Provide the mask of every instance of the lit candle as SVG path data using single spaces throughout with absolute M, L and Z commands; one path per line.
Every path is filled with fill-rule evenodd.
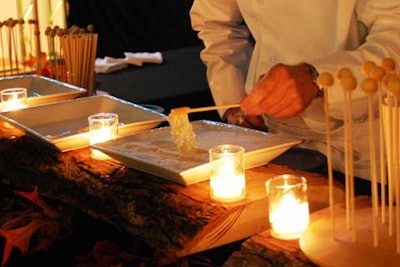
M 9 111 L 16 110 L 27 107 L 27 92 L 26 88 L 9 88 L 0 91 L 1 99 L 1 111 Z
M 271 226 L 271 233 L 274 237 L 287 240 L 299 238 L 302 233 L 307 227 L 309 223 L 309 208 L 307 198 L 307 187 L 306 178 L 293 175 L 281 175 L 267 181 L 266 186 L 269 204 L 269 218 Z
M 244 148 L 236 145 L 224 144 L 225 145 L 220 145 L 210 148 L 209 153 L 211 166 L 210 189 L 211 197 L 216 200 L 224 202 L 232 202 L 241 200 L 245 198 L 245 183 L 244 162 L 243 158 L 244 152 Z
M 116 138 L 118 135 L 118 115 L 113 113 L 98 113 L 88 117 L 90 138 L 89 143 L 91 145 L 110 140 Z M 95 149 L 92 149 L 92 156 L 99 159 L 105 159 L 109 158 L 107 155 Z

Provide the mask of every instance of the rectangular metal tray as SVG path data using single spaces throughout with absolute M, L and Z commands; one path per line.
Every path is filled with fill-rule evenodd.
M 203 120 L 191 122 L 195 133 L 198 148 L 195 152 L 183 153 L 178 151 L 175 144 L 172 140 L 169 126 L 153 129 L 130 135 L 94 145 L 92 147 L 99 150 L 121 162 L 129 167 L 167 179 L 180 184 L 187 185 L 207 180 L 209 180 L 210 170 L 208 150 L 213 146 L 221 144 L 233 144 L 245 147 L 245 168 L 248 169 L 266 164 L 273 159 L 293 146 L 300 143 L 301 141 L 278 135 L 254 130 L 218 122 Z
M 139 105 L 110 96 L 93 96 L 89 97 L 85 97 L 26 108 L 19 110 L 0 113 L 0 118 L 9 123 L 24 130 L 28 134 L 46 143 L 54 146 L 61 151 L 67 151 L 81 148 L 89 146 L 88 117 L 93 114 L 103 112 L 117 113 L 119 116 L 119 136 L 123 136 L 144 130 L 150 129 L 167 120 L 167 116 L 163 114 L 143 107 Z
M 26 88 L 28 96 L 27 103 L 28 101 L 28 106 L 32 106 L 54 102 L 71 99 L 86 95 L 87 91 L 86 89 L 75 86 L 42 76 L 34 75 L 19 75 L 17 76 L 9 76 L 0 78 L 0 90 L 19 87 Z M 1 102 L 0 104 L 0 112 L 1 110 Z

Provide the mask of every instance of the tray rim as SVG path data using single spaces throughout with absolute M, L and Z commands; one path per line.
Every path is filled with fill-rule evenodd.
M 14 79 L 23 79 L 27 78 L 36 79 L 42 80 L 57 85 L 62 85 L 62 86 L 70 89 L 70 91 L 56 92 L 49 94 L 27 97 L 27 103 L 28 107 L 30 107 L 52 103 L 62 101 L 68 100 L 85 96 L 87 93 L 87 89 L 80 87 L 64 82 L 60 81 L 47 77 L 35 74 L 26 74 L 24 75 L 16 75 L 1 77 L 0 79 L 0 83 L 3 81 L 8 80 L 12 81 Z M 7 111 L 2 111 L 3 104 L 0 101 L 0 113 Z M 16 85 L 15 88 L 20 86 Z
M 96 95 L 94 96 L 90 96 L 60 101 L 27 107 L 20 110 L 24 112 L 29 112 L 29 110 L 42 109 L 65 105 L 74 102 L 94 101 L 98 99 L 107 99 L 136 109 L 143 110 L 152 114 L 159 116 L 159 119 L 154 119 L 126 124 L 119 126 L 119 133 L 118 137 L 122 137 L 137 132 L 134 128 L 141 127 L 148 129 L 154 128 L 156 126 L 167 120 L 167 115 L 146 108 L 140 105 L 109 95 Z M 48 138 L 25 124 L 7 116 L 7 114 L 17 112 L 19 111 L 7 111 L 5 112 L 0 112 L 0 119 L 1 119 L 21 129 L 26 133 L 52 146 L 62 152 L 83 148 L 89 146 L 89 134 L 87 131 L 53 139 Z M 80 139 L 84 140 L 74 147 L 66 147 L 65 143 Z
M 163 166 L 156 166 L 153 168 L 146 168 L 146 166 L 154 167 L 147 161 L 135 158 L 131 164 L 126 164 L 126 160 L 129 156 L 119 154 L 101 146 L 107 142 L 91 145 L 91 147 L 104 153 L 119 161 L 123 164 L 128 167 L 157 176 L 170 181 L 178 183 L 185 186 L 208 180 L 203 177 L 209 173 L 209 169 L 207 169 L 210 163 L 207 162 L 180 172 L 175 171 Z M 249 151 L 245 151 L 244 155 L 245 157 L 245 169 L 249 169 L 266 164 L 270 161 L 256 164 L 249 164 L 249 157 L 272 150 L 280 149 L 279 155 L 294 146 L 301 143 L 302 141 L 278 134 L 260 131 L 230 124 L 207 120 L 198 120 L 190 122 L 197 124 L 203 123 L 206 124 L 211 124 L 224 127 L 235 130 L 248 131 L 266 136 L 281 136 L 290 141 L 277 145 L 256 150 Z M 149 133 L 150 134 L 156 131 L 164 130 L 169 128 L 169 126 L 166 126 L 148 130 L 118 138 L 108 141 L 111 142 L 120 141 L 124 138 L 128 138 L 132 136 Z M 193 174 L 197 172 L 203 173 L 196 178 L 193 178 Z M 192 181 L 187 181 L 190 177 Z M 246 158 L 248 159 L 246 164 Z

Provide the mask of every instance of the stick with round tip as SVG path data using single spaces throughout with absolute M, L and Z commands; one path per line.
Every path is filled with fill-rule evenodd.
M 387 83 L 391 76 L 396 75 L 392 73 L 395 68 L 395 63 L 393 59 L 387 57 L 382 60 L 381 65 L 381 69 L 378 70 L 379 75 L 377 78 L 379 82 L 378 96 L 379 98 L 379 108 L 380 130 L 380 134 L 381 138 L 380 143 L 381 169 L 381 190 L 382 216 L 381 214 L 382 219 L 382 223 L 384 223 L 386 218 L 385 214 L 386 198 L 385 190 L 384 186 L 386 182 L 387 177 L 386 168 L 382 167 L 386 165 L 385 147 L 384 138 L 383 115 L 383 101 L 382 84 L 387 88 Z M 382 78 L 383 70 L 385 70 L 385 74 Z
M 62 51 L 60 38 L 65 34 L 65 31 L 63 29 L 59 28 L 58 28 L 56 32 L 57 38 L 57 47 L 56 45 L 57 50 L 56 55 L 57 53 L 57 58 L 56 63 L 58 67 L 59 71 L 58 76 L 57 76 L 59 80 L 64 81 L 65 81 L 65 77 L 63 77 L 63 68 L 62 68 L 65 63 L 63 61 L 63 56 L 64 58 Z
M 353 139 L 352 129 L 353 125 L 352 114 L 352 91 L 356 89 L 357 82 L 350 70 L 346 68 L 342 68 L 338 73 L 339 82 L 344 91 L 345 109 L 344 108 L 345 130 L 345 171 L 346 187 L 347 223 L 348 228 L 352 230 L 352 236 L 354 243 L 356 238 L 355 233 L 355 220 L 354 218 L 355 214 L 354 191 L 354 177 L 353 154 L 353 147 L 352 143 Z
M 25 48 L 24 33 L 23 26 L 25 23 L 24 19 L 21 18 L 17 20 L 17 24 L 19 34 L 18 37 L 20 48 L 21 57 L 23 64 L 22 63 L 23 69 L 24 70 L 22 70 L 25 75 L 26 71 L 26 66 L 25 62 L 26 58 Z
M 390 73 L 390 72 L 394 71 L 396 63 L 395 65 L 395 63 L 393 59 L 389 57 L 385 58 L 384 58 L 381 63 L 382 68 L 385 69 L 386 73 Z
M 6 68 L 4 52 L 3 35 L 3 34 L 2 30 L 4 25 L 6 25 L 2 22 L 0 22 L 0 38 L 1 52 L 2 56 L 3 54 L 2 59 L 3 75 L 4 76 L 6 76 Z
M 377 68 L 377 66 L 374 62 L 370 61 L 365 62 L 362 68 L 362 73 L 367 77 L 373 78 L 377 82 L 378 88 L 378 101 L 379 123 L 379 147 L 380 171 L 381 195 L 381 220 L 384 224 L 386 220 L 386 198 L 385 187 L 387 176 L 385 165 L 386 165 L 386 157 L 384 137 L 383 116 L 383 97 L 382 86 L 381 81 L 383 77 L 385 68 L 381 67 L 385 65 L 388 69 L 389 62 L 387 60 L 383 60 L 380 68 Z
M 366 77 L 370 77 L 370 76 L 372 69 L 373 69 L 377 66 L 375 62 L 371 61 L 366 61 L 363 65 L 361 69 L 361 73 Z
M 386 72 L 384 68 L 380 66 L 377 66 L 371 70 L 369 77 L 373 78 L 374 79 L 379 82 L 381 82 L 384 77 L 386 74 Z
M 56 35 L 57 27 L 55 27 L 50 31 L 50 35 L 51 55 L 52 61 L 55 67 L 55 77 L 58 81 L 58 67 L 57 60 L 56 43 L 55 45 L 56 39 Z
M 17 34 L 16 25 L 18 25 L 18 20 L 13 20 L 12 27 L 11 26 L 12 36 L 12 41 L 14 53 L 14 57 L 16 66 L 16 73 L 18 76 L 19 72 L 19 59 L 18 50 L 17 38 Z
M 387 96 L 385 100 L 386 104 L 386 113 L 384 117 L 385 118 L 386 126 L 385 142 L 386 144 L 388 176 L 388 205 L 389 235 L 392 236 L 393 232 L 393 198 L 394 200 L 393 191 L 394 185 L 393 159 L 393 155 L 394 151 L 393 144 L 393 96 L 392 92 L 388 88 L 389 81 L 393 75 L 389 74 L 386 74 L 382 82 L 382 83 L 388 91 Z
M 376 153 L 375 146 L 374 123 L 373 96 L 373 95 L 378 89 L 378 84 L 376 80 L 372 78 L 366 77 L 362 82 L 361 87 L 364 92 L 368 95 L 368 109 L 369 131 L 370 157 L 371 165 L 370 167 L 372 183 L 372 202 L 373 212 L 372 216 L 373 232 L 373 237 L 374 245 L 376 248 L 378 244 L 377 227 L 377 218 L 379 214 L 378 211 L 378 201 L 377 178 L 377 170 Z
M 340 69 L 337 74 L 337 78 L 339 81 L 344 80 L 342 79 L 348 76 L 351 76 L 352 78 L 353 74 L 352 71 L 348 68 L 344 67 Z M 350 80 L 346 80 L 345 78 L 345 82 L 352 81 Z
M 348 149 L 348 139 L 347 141 L 348 135 L 348 126 L 347 122 L 348 122 L 347 102 L 345 98 L 344 120 L 344 126 L 345 124 L 344 131 L 344 139 L 345 157 L 344 162 L 345 160 L 345 184 L 346 206 L 346 210 L 347 228 L 350 228 L 350 201 L 349 180 L 350 182 L 349 175 L 349 170 Z M 340 81 L 345 76 L 351 76 L 352 72 L 347 68 L 342 68 L 338 71 L 337 75 L 337 79 Z M 343 87 L 342 82 L 340 82 L 342 89 Z M 346 99 L 346 94 L 344 94 Z
M 12 34 L 13 20 L 14 19 L 10 18 L 6 21 L 7 31 L 7 42 L 8 52 L 10 68 L 10 74 L 13 75 L 13 68 L 12 51 Z
M 382 81 L 386 75 L 386 71 L 384 67 L 380 66 L 377 66 L 371 70 L 369 76 L 377 81 L 379 86 L 378 87 L 379 110 L 380 122 L 380 147 L 381 145 L 380 151 L 381 175 L 381 181 L 382 209 L 382 222 L 385 222 L 385 210 L 384 208 L 386 204 L 385 200 L 386 196 L 384 188 L 385 180 L 387 176 L 386 171 L 384 167 L 382 167 L 386 165 L 386 157 L 388 161 L 392 160 L 387 155 L 390 157 L 391 153 L 390 151 L 385 152 L 384 132 L 383 125 L 383 102 Z M 389 232 L 392 232 L 392 204 L 393 196 L 392 192 L 389 192 Z M 392 182 L 390 171 L 389 174 L 389 187 Z M 385 148 L 391 149 L 390 145 Z M 383 61 L 381 65 L 384 65 Z
M 325 119 L 326 132 L 327 150 L 327 164 L 328 170 L 329 192 L 330 214 L 331 217 L 332 237 L 335 238 L 334 209 L 334 204 L 333 181 L 333 172 L 332 161 L 331 144 L 330 123 L 329 104 L 329 100 L 328 89 L 334 84 L 334 80 L 333 75 L 327 72 L 324 72 L 319 75 L 317 79 L 317 83 L 320 88 L 323 88 Z
M 33 57 L 33 50 L 34 32 L 34 28 L 35 20 L 31 19 L 28 20 L 29 28 L 29 53 L 30 57 Z M 33 63 L 31 66 L 31 70 L 34 70 L 35 67 Z
M 384 83 L 388 91 L 393 97 L 389 102 L 389 106 L 393 105 L 393 108 L 389 109 L 388 114 L 390 120 L 388 124 L 391 123 L 390 127 L 391 131 L 389 132 L 391 141 L 390 145 L 392 146 L 391 153 L 392 160 L 390 165 L 392 166 L 391 169 L 392 178 L 394 181 L 395 188 L 396 210 L 396 231 L 397 249 L 397 253 L 400 253 L 400 183 L 400 168 L 399 163 L 400 159 L 399 150 L 400 150 L 399 129 L 400 124 L 399 120 L 399 116 L 400 84 L 400 79 L 395 75 L 391 75 L 385 79 Z

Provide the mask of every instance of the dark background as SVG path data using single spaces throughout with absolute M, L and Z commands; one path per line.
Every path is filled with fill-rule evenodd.
M 69 0 L 69 13 L 67 20 L 68 27 L 75 25 L 83 28 L 92 23 L 99 37 L 97 51 L 97 57 L 102 58 L 108 56 L 119 58 L 124 57 L 124 52 L 162 52 L 163 58 L 163 64 L 146 64 L 141 67 L 130 66 L 126 69 L 108 74 L 96 74 L 96 91 L 104 91 L 122 99 L 135 103 L 157 105 L 163 107 L 167 115 L 172 108 L 185 106 L 194 107 L 214 105 L 206 77 L 206 68 L 200 59 L 200 52 L 203 46 L 196 33 L 191 27 L 189 12 L 194 0 L 131 0 L 117 1 L 95 0 Z M 220 120 L 219 116 L 216 111 L 191 114 L 190 120 L 204 119 Z
M 144 52 L 162 51 L 193 46 L 201 44 L 196 34 L 192 29 L 190 23 L 189 13 L 193 0 L 126 0 L 120 1 L 98 0 L 69 0 L 69 14 L 67 18 L 68 27 L 75 25 L 81 27 L 85 27 L 91 23 L 95 26 L 95 30 L 99 35 L 98 57 L 102 57 L 106 56 L 119 57 L 123 56 L 123 52 L 129 51 Z

